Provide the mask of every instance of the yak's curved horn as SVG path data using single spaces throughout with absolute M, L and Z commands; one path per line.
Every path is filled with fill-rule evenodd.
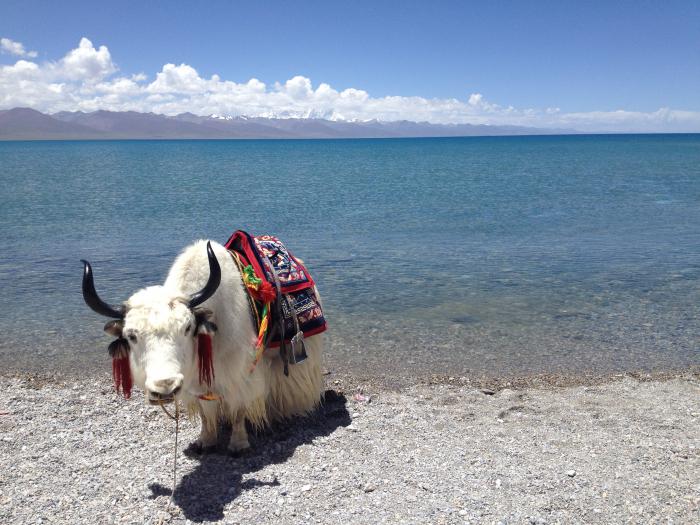
M 85 260 L 80 260 L 84 265 L 84 271 L 82 283 L 82 292 L 85 303 L 95 312 L 104 316 L 119 319 L 123 319 L 125 315 L 125 310 L 124 306 L 115 307 L 108 304 L 101 300 L 97 294 L 94 283 L 92 269 L 90 263 Z
M 192 295 L 188 301 L 188 305 L 190 308 L 194 308 L 207 300 L 214 294 L 220 283 L 221 279 L 221 268 L 211 246 L 211 242 L 207 242 L 207 251 L 210 273 L 208 281 L 202 290 Z

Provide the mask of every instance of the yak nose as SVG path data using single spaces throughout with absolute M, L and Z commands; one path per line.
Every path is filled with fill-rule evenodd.
M 164 378 L 146 382 L 146 386 L 149 392 L 158 396 L 165 397 L 174 395 L 178 393 L 182 386 L 184 377 L 180 374 L 170 378 Z

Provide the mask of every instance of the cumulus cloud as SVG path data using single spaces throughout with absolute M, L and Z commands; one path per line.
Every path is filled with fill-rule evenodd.
M 0 38 L 0 53 L 4 54 L 8 54 L 21 57 L 35 58 L 39 54 L 35 51 L 27 51 L 22 43 L 14 41 L 8 38 L 2 37 L 4 38 Z
M 55 75 L 66 80 L 72 80 L 80 82 L 96 82 L 116 72 L 117 68 L 112 61 L 110 53 L 106 46 L 100 46 L 99 49 L 95 49 L 91 41 L 86 38 L 82 38 L 78 48 L 72 50 L 55 66 L 56 70 Z
M 700 112 L 664 108 L 650 112 L 620 111 L 563 112 L 558 108 L 521 108 L 493 103 L 479 93 L 465 93 L 464 98 L 433 98 L 396 96 L 374 97 L 362 89 L 350 88 L 339 90 L 324 82 L 315 86 L 309 78 L 302 76 L 268 85 L 255 78 L 242 82 L 226 80 L 217 75 L 202 77 L 193 65 L 166 63 L 153 77 L 143 73 L 127 76 L 121 74 L 107 47 L 102 45 L 97 48 L 86 38 L 82 38 L 78 46 L 58 61 L 35 63 L 20 43 L 2 39 L 2 49 L 13 49 L 12 55 L 22 57 L 13 64 L 0 65 L 0 109 L 26 106 L 50 113 L 60 111 L 129 110 L 167 114 L 187 112 L 203 115 L 213 114 L 239 116 L 319 118 L 338 120 L 409 120 L 448 124 L 460 123 L 527 126 L 609 132 L 617 131 L 666 132 L 700 131 Z

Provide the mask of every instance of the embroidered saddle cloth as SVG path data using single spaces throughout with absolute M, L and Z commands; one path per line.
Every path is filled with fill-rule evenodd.
M 307 337 L 323 332 L 327 327 L 323 312 L 314 287 L 314 281 L 302 262 L 293 256 L 279 239 L 269 235 L 253 236 L 239 229 L 230 237 L 225 246 L 228 250 L 236 253 L 244 266 L 252 266 L 255 276 L 278 290 L 277 298 L 271 306 L 272 321 L 265 347 L 279 348 L 283 333 L 285 343 L 290 343 L 293 337 L 300 331 Z M 259 313 L 263 306 L 259 301 L 255 301 Z

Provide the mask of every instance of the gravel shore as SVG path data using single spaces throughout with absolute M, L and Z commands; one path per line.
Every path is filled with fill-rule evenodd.
M 577 386 L 519 386 L 486 388 L 447 382 L 420 385 L 398 391 L 370 390 L 359 394 L 349 382 L 327 381 L 333 390 L 317 413 L 252 437 L 253 452 L 238 459 L 221 452 L 199 456 L 185 449 L 197 437 L 197 424 L 183 418 L 180 423 L 177 487 L 171 500 L 175 424 L 157 408 L 145 405 L 140 391 L 128 402 L 115 395 L 106 376 L 65 382 L 28 377 L 0 377 L 0 523 L 123 523 L 178 524 L 207 522 L 252 524 L 275 523 L 700 523 L 700 378 L 688 372 L 671 378 L 642 381 L 630 376 Z

